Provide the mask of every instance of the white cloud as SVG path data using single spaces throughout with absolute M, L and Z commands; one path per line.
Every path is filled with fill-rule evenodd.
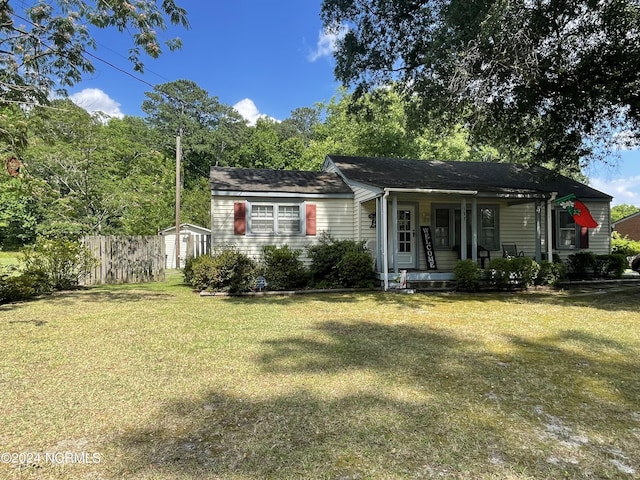
M 77 105 L 91 113 L 98 112 L 102 112 L 108 116 L 114 118 L 123 118 L 124 114 L 120 110 L 120 104 L 111 98 L 102 90 L 94 88 L 88 88 L 71 95 L 70 99 Z
M 345 37 L 349 29 L 347 26 L 342 24 L 343 25 L 336 25 L 332 27 L 324 28 L 319 34 L 319 35 L 315 51 L 311 52 L 308 57 L 311 62 L 314 62 L 323 57 L 332 55 L 337 50 L 337 43 Z
M 601 178 L 591 178 L 590 185 L 594 188 L 610 195 L 614 197 L 611 205 L 628 204 L 640 207 L 640 176 L 633 176 L 626 178 L 620 178 L 609 180 Z
M 278 123 L 278 120 L 265 114 L 260 113 L 257 107 L 253 101 L 248 98 L 246 98 L 236 103 L 233 107 L 251 126 L 255 125 L 258 119 L 264 118 L 268 118 Z

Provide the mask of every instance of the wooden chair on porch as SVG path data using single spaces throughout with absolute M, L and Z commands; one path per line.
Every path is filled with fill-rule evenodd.
M 503 258 L 523 257 L 524 256 L 524 252 L 522 251 L 518 251 L 516 244 L 502 244 L 503 252 Z

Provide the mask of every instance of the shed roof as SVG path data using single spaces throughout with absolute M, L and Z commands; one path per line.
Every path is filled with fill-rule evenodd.
M 612 197 L 577 181 L 555 173 L 548 169 L 538 166 L 531 167 L 519 164 L 504 163 L 458 161 L 435 161 L 408 159 L 356 157 L 329 155 L 327 161 L 332 162 L 345 179 L 379 188 L 461 190 L 509 194 L 550 194 L 555 191 L 561 196 L 574 193 L 577 197 L 610 201 Z
M 211 167 L 210 174 L 211 188 L 213 192 L 272 193 L 327 194 L 352 194 L 352 190 L 338 174 L 330 172 L 296 171 L 286 170 L 253 169 L 222 167 Z

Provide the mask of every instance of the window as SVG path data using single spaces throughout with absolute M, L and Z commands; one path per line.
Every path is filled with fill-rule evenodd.
M 446 208 L 436 208 L 433 217 L 435 219 L 434 232 L 434 248 L 450 247 L 452 246 L 449 233 L 450 229 L 450 210 Z
M 433 222 L 433 235 L 434 247 L 441 249 L 449 249 L 460 245 L 462 236 L 461 231 L 462 226 L 461 215 L 462 212 L 459 206 L 441 205 L 443 206 L 435 206 L 432 214 Z M 500 250 L 499 237 L 499 226 L 498 215 L 499 211 L 497 206 L 482 205 L 478 207 L 477 214 L 477 222 L 478 244 L 490 250 Z M 467 244 L 471 245 L 472 237 L 472 220 L 471 209 L 468 208 L 466 218 L 466 234 Z
M 303 234 L 302 229 L 301 208 L 299 204 L 260 204 L 254 203 L 249 205 L 249 233 L 259 235 L 298 235 Z
M 557 247 L 560 249 L 565 249 L 576 248 L 577 226 L 572 216 L 564 209 L 562 210 L 556 210 L 557 220 L 557 227 L 556 231 L 557 239 Z

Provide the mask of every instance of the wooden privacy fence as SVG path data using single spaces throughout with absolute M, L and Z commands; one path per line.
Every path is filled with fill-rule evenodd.
M 88 236 L 83 238 L 83 242 L 89 249 L 98 262 L 97 266 L 89 272 L 84 281 L 84 285 L 135 283 L 161 281 L 165 280 L 165 245 L 162 237 L 158 236 Z

